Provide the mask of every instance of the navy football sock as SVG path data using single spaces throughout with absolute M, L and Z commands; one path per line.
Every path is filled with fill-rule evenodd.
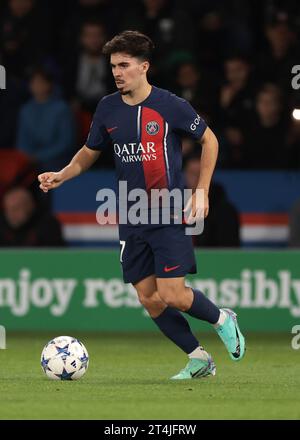
M 156 318 L 152 318 L 161 331 L 181 349 L 188 354 L 195 350 L 199 345 L 199 343 L 191 331 L 189 324 L 182 314 L 178 310 L 168 307 Z
M 218 320 L 220 315 L 220 309 L 214 305 L 200 290 L 192 289 L 194 296 L 194 298 L 190 309 L 185 312 L 191 316 L 197 318 L 201 320 L 206 321 L 214 325 Z

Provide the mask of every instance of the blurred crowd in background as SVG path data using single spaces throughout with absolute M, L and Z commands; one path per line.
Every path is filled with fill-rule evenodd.
M 188 100 L 216 133 L 221 147 L 217 167 L 221 169 L 274 170 L 278 169 L 295 170 L 300 169 L 300 121 L 292 117 L 293 109 L 300 108 L 299 91 L 292 88 L 292 66 L 300 64 L 300 2 L 296 0 L 127 0 L 2 0 L 0 4 L 0 63 L 7 71 L 6 90 L 0 93 L 0 199 L 13 184 L 28 187 L 37 172 L 61 169 L 86 140 L 94 110 L 101 97 L 115 91 L 108 60 L 100 53 L 106 41 L 125 29 L 139 30 L 152 38 L 156 47 L 149 75 L 150 83 L 167 89 Z M 194 158 L 199 158 L 199 145 L 186 137 L 183 141 L 183 154 L 185 167 L 192 170 Z M 112 151 L 107 151 L 95 167 L 113 168 Z

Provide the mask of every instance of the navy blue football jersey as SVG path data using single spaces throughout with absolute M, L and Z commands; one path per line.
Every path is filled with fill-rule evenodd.
M 171 190 L 175 188 L 184 189 L 184 180 L 182 172 L 182 152 L 181 139 L 182 135 L 188 135 L 196 139 L 201 138 L 207 126 L 205 122 L 187 101 L 166 90 L 152 86 L 151 94 L 142 102 L 136 105 L 129 105 L 124 102 L 119 91 L 101 99 L 95 112 L 86 145 L 93 150 L 103 150 L 107 148 L 113 148 L 118 181 L 127 181 L 128 191 L 138 188 L 144 189 L 148 192 L 152 189 L 160 189 L 167 188 Z

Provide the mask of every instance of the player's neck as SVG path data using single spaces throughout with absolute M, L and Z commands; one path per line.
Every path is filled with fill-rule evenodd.
M 122 95 L 122 99 L 126 104 L 131 105 L 136 105 L 142 102 L 150 95 L 152 88 L 152 87 L 147 81 L 143 86 L 125 95 Z

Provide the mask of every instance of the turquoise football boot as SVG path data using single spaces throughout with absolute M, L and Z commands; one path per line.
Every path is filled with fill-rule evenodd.
M 200 359 L 194 358 L 190 359 L 188 363 L 185 368 L 180 371 L 177 375 L 171 377 L 172 380 L 193 379 L 205 377 L 211 375 L 215 376 L 216 372 L 216 367 L 210 355 L 209 354 L 207 360 Z
M 223 325 L 220 325 L 216 330 L 216 331 L 225 345 L 226 348 L 232 360 L 237 361 L 241 360 L 245 353 L 245 339 L 240 330 L 237 322 L 236 315 L 232 310 L 226 308 L 221 310 L 226 313 L 227 316 Z

